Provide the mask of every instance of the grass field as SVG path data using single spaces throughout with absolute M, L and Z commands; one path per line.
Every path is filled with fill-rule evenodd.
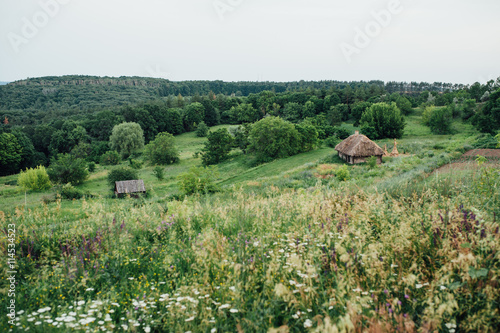
M 16 249 L 15 301 L 18 318 L 9 324 L 5 306 L 0 311 L 0 327 L 5 330 L 39 332 L 81 331 L 148 332 L 355 332 L 435 332 L 493 332 L 499 329 L 500 232 L 497 217 L 500 212 L 500 174 L 497 167 L 469 162 L 471 166 L 458 170 L 443 166 L 459 157 L 477 134 L 470 125 L 456 122 L 454 135 L 433 135 L 421 124 L 417 113 L 409 117 L 406 134 L 397 144 L 402 156 L 384 158 L 385 164 L 371 168 L 367 165 L 345 166 L 332 148 L 323 148 L 251 168 L 246 155 L 234 150 L 230 159 L 217 165 L 219 193 L 172 198 L 179 193 L 177 177 L 202 161 L 192 155 L 201 149 L 205 139 L 188 132 L 175 138 L 182 156 L 179 164 L 166 167 L 166 180 L 160 181 L 153 176 L 152 166 L 145 165 L 140 171 L 150 195 L 141 199 L 113 199 L 106 180 L 110 167 L 98 167 L 78 189 L 90 192 L 94 197 L 71 201 L 58 198 L 45 205 L 41 197 L 55 195 L 55 190 L 26 194 L 13 184 L 17 176 L 0 178 L 0 219 L 5 230 L 15 228 L 15 237 L 5 237 L 0 244 L 5 254 L 11 238 Z M 0 264 L 3 274 L 0 283 L 3 305 L 7 302 L 9 265 L 5 256 Z M 380 140 L 378 144 L 392 150 L 393 140 Z M 345 180 L 340 179 L 340 170 L 349 172 Z

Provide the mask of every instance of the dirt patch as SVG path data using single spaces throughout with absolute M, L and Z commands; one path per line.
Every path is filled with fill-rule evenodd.
M 467 152 L 462 156 L 465 157 L 475 157 L 478 155 L 483 156 L 487 158 L 489 157 L 492 158 L 500 158 L 500 149 L 474 149 Z

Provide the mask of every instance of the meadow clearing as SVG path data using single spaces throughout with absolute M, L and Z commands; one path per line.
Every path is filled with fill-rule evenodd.
M 500 236 L 498 220 L 500 197 L 498 164 L 470 161 L 470 167 L 435 170 L 461 157 L 477 134 L 470 125 L 454 122 L 456 135 L 434 135 L 414 117 L 409 116 L 406 134 L 397 146 L 402 155 L 385 159 L 384 164 L 371 168 L 367 165 L 347 166 L 350 176 L 342 182 L 335 174 L 344 165 L 332 148 L 324 148 L 254 167 L 246 165 L 246 155 L 237 153 L 218 166 L 220 193 L 179 197 L 176 177 L 201 161 L 192 155 L 203 145 L 203 139 L 189 132 L 175 137 L 181 156 L 181 164 L 167 167 L 165 180 L 159 181 L 153 175 L 151 166 L 144 166 L 139 172 L 150 194 L 143 199 L 114 199 L 105 180 L 109 167 L 99 167 L 79 189 L 93 195 L 79 200 L 63 200 L 52 191 L 24 194 L 13 182 L 16 176 L 3 177 L 0 182 L 0 219 L 5 230 L 15 226 L 15 297 L 16 319 L 9 324 L 6 307 L 2 305 L 0 326 L 6 331 L 55 332 L 65 331 L 196 332 L 417 332 L 494 332 L 500 330 L 500 261 Z M 0 281 L 3 304 L 7 304 L 10 281 L 6 272 Z M 0 264 L 3 273 L 9 270 L 6 256 Z M 392 140 L 380 140 L 378 145 L 392 147 Z M 7 237 L 2 240 L 2 253 L 7 253 Z

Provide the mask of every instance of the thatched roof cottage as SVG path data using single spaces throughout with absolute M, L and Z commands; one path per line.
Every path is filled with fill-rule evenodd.
M 146 193 L 145 185 L 144 184 L 143 180 L 131 180 L 127 181 L 119 181 L 115 182 L 115 195 L 117 196 L 121 196 L 125 194 L 129 194 Z
M 384 150 L 364 135 L 359 134 L 357 130 L 354 135 L 352 135 L 337 145 L 334 149 L 338 151 L 339 156 L 347 162 L 351 164 L 354 164 L 366 162 L 367 159 L 372 156 L 376 156 L 378 165 L 382 163 L 382 157 L 384 154 Z

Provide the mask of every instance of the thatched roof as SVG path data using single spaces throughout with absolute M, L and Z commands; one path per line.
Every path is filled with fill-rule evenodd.
M 359 157 L 373 156 L 377 156 L 384 155 L 384 151 L 379 146 L 364 135 L 359 134 L 356 131 L 356 134 L 352 135 L 340 143 L 334 149 L 345 155 Z
M 118 194 L 133 193 L 142 192 L 146 192 L 145 186 L 143 180 L 131 180 L 127 181 L 119 181 L 115 182 L 115 190 Z

